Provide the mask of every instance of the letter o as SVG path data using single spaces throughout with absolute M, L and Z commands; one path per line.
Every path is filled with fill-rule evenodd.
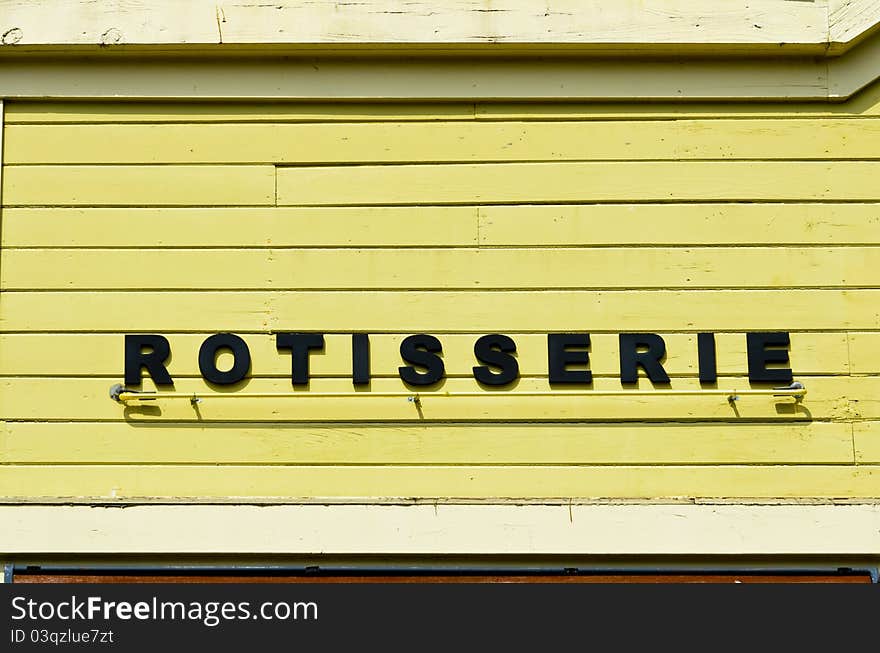
M 238 336 L 230 333 L 220 333 L 208 337 L 201 345 L 198 358 L 200 373 L 206 381 L 219 385 L 229 385 L 242 381 L 247 375 L 251 366 L 251 359 L 249 350 L 244 340 Z M 216 365 L 216 358 L 219 351 L 227 348 L 233 354 L 234 360 L 232 368 L 227 371 L 220 371 Z

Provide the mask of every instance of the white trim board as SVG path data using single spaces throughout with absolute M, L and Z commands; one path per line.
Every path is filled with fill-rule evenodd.
M 721 6 L 711 0 L 548 0 L 537 4 L 515 0 L 413 0 L 404 4 L 390 0 L 365 0 L 350 3 L 310 2 L 279 0 L 268 3 L 204 0 L 128 0 L 124 3 L 107 0 L 0 0 L 0 32 L 4 45 L 22 48 L 32 46 L 206 45 L 327 44 L 417 45 L 446 47 L 450 45 L 538 44 L 566 46 L 649 45 L 668 44 L 683 48 L 707 45 L 765 46 L 778 51 L 781 42 L 824 56 L 831 42 L 844 45 L 872 27 L 880 17 L 877 4 L 868 0 L 728 0 Z
M 572 58 L 487 59 L 483 58 L 309 58 L 243 57 L 228 59 L 94 57 L 90 59 L 42 58 L 0 59 L 0 97 L 14 99 L 313 100 L 360 100 L 485 101 L 498 100 L 651 101 L 655 100 L 782 101 L 844 101 L 880 77 L 880 34 L 844 56 L 829 60 L 780 58 L 760 60 L 655 60 Z
M 234 554 L 421 555 L 427 554 L 494 555 L 797 555 L 871 556 L 880 554 L 880 505 L 689 505 L 685 504 L 581 505 L 443 505 L 400 506 L 360 505 L 323 506 L 319 505 L 254 506 L 238 505 L 167 505 L 116 507 L 76 506 L 0 506 L 0 555 L 94 555 L 122 553 L 138 555 L 173 554 L 213 555 Z
M 696 100 L 826 100 L 832 95 L 840 99 L 869 83 L 880 70 L 880 52 L 866 60 L 859 58 L 858 79 L 851 79 L 838 68 L 832 80 L 827 61 L 773 60 L 759 64 L 731 61 L 680 62 L 612 60 L 514 60 L 444 59 L 410 60 L 401 59 L 317 60 L 288 59 L 182 60 L 98 58 L 90 60 L 8 60 L 0 63 L 0 97 L 38 99 L 341 100 Z
M 321 46 L 443 50 L 472 46 L 484 52 L 511 52 L 511 46 L 530 50 L 538 46 L 557 51 L 668 53 L 755 54 L 837 56 L 875 30 L 880 20 L 880 4 L 875 0 L 727 0 L 722 6 L 711 0 L 654 0 L 609 2 L 605 0 L 549 0 L 538 4 L 515 0 L 475 0 L 414 0 L 403 5 L 389 0 L 364 0 L 354 3 L 304 3 L 297 0 L 280 0 L 270 3 L 204 0 L 128 0 L 125 4 L 108 0 L 0 0 L 0 50 L 71 51 L 77 49 L 151 46 L 169 50 L 179 46 L 208 52 L 211 46 L 288 46 L 307 49 Z

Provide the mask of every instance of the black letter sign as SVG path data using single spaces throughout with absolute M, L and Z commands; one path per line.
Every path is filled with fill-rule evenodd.
M 170 343 L 164 336 L 153 334 L 126 334 L 125 338 L 124 359 L 126 385 L 140 385 L 142 381 L 141 374 L 141 368 L 146 368 L 148 373 L 156 385 L 173 385 L 173 381 L 169 374 L 165 365 L 170 355 Z M 150 351 L 144 353 L 143 349 L 147 347 Z
M 589 365 L 589 359 L 590 335 L 586 333 L 550 333 L 548 337 L 548 375 L 550 384 L 592 384 L 592 374 L 590 370 L 568 370 L 567 365 Z M 576 347 L 580 349 L 571 352 L 570 347 Z
M 441 343 L 435 336 L 420 334 L 409 336 L 402 341 L 400 347 L 400 355 L 404 361 L 426 369 L 424 373 L 417 372 L 413 366 L 399 366 L 399 377 L 407 384 L 419 386 L 425 386 L 435 384 L 443 379 L 445 372 L 444 360 L 435 354 L 442 351 Z
M 697 333 L 698 350 L 699 378 L 700 383 L 713 383 L 717 381 L 716 347 L 715 342 L 714 333 Z
M 501 334 L 492 334 L 479 337 L 474 346 L 474 354 L 479 361 L 500 369 L 497 373 L 492 372 L 486 365 L 473 367 L 473 373 L 476 380 L 481 384 L 496 386 L 506 385 L 516 380 L 519 375 L 519 368 L 517 359 L 512 355 L 516 350 L 515 342 L 509 337 Z
M 204 341 L 199 350 L 198 361 L 201 374 L 206 381 L 220 385 L 228 385 L 236 383 L 244 379 L 250 370 L 251 360 L 249 349 L 243 339 L 231 333 L 219 333 L 211 336 Z M 233 367 L 227 371 L 220 371 L 216 366 L 216 358 L 219 350 L 229 350 L 233 355 Z
M 291 380 L 293 386 L 309 384 L 309 356 L 310 350 L 324 350 L 324 334 L 310 333 L 276 333 L 276 347 L 278 351 L 290 350 L 292 354 L 292 364 Z
M 370 348 L 369 335 L 365 333 L 352 334 L 352 379 L 353 385 L 365 385 L 369 384 L 371 376 L 370 369 Z
M 775 382 L 792 383 L 793 375 L 790 367 L 768 369 L 767 364 L 772 362 L 777 363 L 789 363 L 789 353 L 787 349 L 790 343 L 789 332 L 765 332 L 763 333 L 747 333 L 747 352 L 749 375 L 749 380 L 753 382 Z M 768 347 L 775 347 L 769 350 Z
M 621 382 L 625 384 L 633 384 L 638 382 L 638 367 L 642 367 L 653 384 L 667 384 L 670 380 L 661 363 L 666 353 L 665 343 L 659 335 L 651 333 L 619 334 Z

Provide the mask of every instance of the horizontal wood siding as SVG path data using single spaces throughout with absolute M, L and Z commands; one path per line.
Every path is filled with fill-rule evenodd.
M 169 400 L 159 405 L 142 401 L 125 408 L 110 401 L 108 389 L 122 378 L 118 377 L 67 378 L 23 377 L 0 379 L 0 410 L 12 420 L 126 420 L 130 422 L 217 421 L 259 422 L 392 421 L 441 422 L 449 420 L 490 422 L 505 421 L 694 421 L 709 420 L 732 421 L 756 420 L 781 422 L 860 417 L 880 418 L 880 378 L 814 377 L 804 381 L 812 390 L 803 405 L 785 397 L 745 396 L 731 406 L 724 395 L 599 395 L 565 394 L 565 389 L 550 386 L 544 378 L 521 378 L 512 389 L 485 390 L 471 378 L 448 379 L 431 390 L 420 390 L 420 406 L 407 398 L 412 394 L 396 379 L 374 379 L 368 389 L 355 393 L 349 379 L 312 379 L 302 398 L 233 398 L 211 395 L 216 390 L 200 379 L 179 379 L 174 386 L 181 392 L 209 396 L 193 407 L 188 400 Z M 291 390 L 290 379 L 251 379 L 238 386 L 225 386 L 223 394 L 238 390 L 261 393 L 280 393 Z M 722 389 L 745 390 L 750 386 L 746 378 L 719 377 L 718 384 Z M 672 390 L 697 390 L 701 387 L 696 379 L 673 379 Z M 593 379 L 596 391 L 609 391 L 621 388 L 618 379 Z M 400 392 L 400 396 L 369 396 L 369 390 L 385 394 Z M 352 393 L 351 397 L 321 396 L 321 393 Z M 645 391 L 652 389 L 649 381 L 641 380 L 638 387 Z M 144 389 L 155 390 L 154 385 L 145 380 Z
M 172 249 L 105 250 L 101 249 L 53 249 L 7 250 L 3 256 L 0 271 L 7 290 L 85 290 L 100 289 L 151 290 L 230 289 L 258 291 L 270 286 L 273 290 L 474 289 L 621 289 L 776 288 L 780 286 L 819 288 L 871 287 L 877 280 L 880 267 L 880 247 L 787 248 L 759 247 L 746 250 L 726 247 L 684 248 L 578 248 L 558 249 L 537 247 L 526 249 L 429 249 L 425 248 L 393 249 Z M 607 277 L 607 270 L 619 270 L 615 277 Z M 106 267 L 116 271 L 108 278 Z M 199 266 L 189 265 L 196 258 Z
M 308 464 L 634 464 L 852 464 L 852 433 L 850 423 L 816 421 L 796 424 L 732 423 L 655 424 L 648 428 L 638 424 L 514 424 L 504 423 L 414 424 L 410 423 L 284 424 L 242 425 L 238 423 L 187 424 L 171 423 L 155 428 L 134 428 L 127 422 L 6 422 L 0 435 L 3 462 L 34 464 L 125 464 L 134 459 L 147 464 L 211 463 L 285 465 Z M 873 457 L 867 453 L 868 440 L 862 445 L 863 462 L 880 462 L 875 444 Z M 125 448 L 116 445 L 125 440 Z
M 629 51 L 666 45 L 691 48 L 717 44 L 777 47 L 781 41 L 796 49 L 828 45 L 827 41 L 850 41 L 876 21 L 874 6 L 829 0 L 780 6 L 772 0 L 753 0 L 747 5 L 736 4 L 711 13 L 703 2 L 683 1 L 642 5 L 622 3 L 611 6 L 601 0 L 555 0 L 539 5 L 524 4 L 518 0 L 448 0 L 441 4 L 424 0 L 413 0 L 402 7 L 388 0 L 372 0 L 334 5 L 304 3 L 294 0 L 277 0 L 273 3 L 227 2 L 218 14 L 216 5 L 208 0 L 191 0 L 182 6 L 174 0 L 130 0 L 116 13 L 87 0 L 43 0 L 39 3 L 6 2 L 3 27 L 18 26 L 18 47 L 54 45 L 140 45 L 189 46 L 197 52 L 206 45 L 269 45 L 390 47 L 404 45 L 445 50 L 451 46 L 521 44 L 575 47 L 613 44 Z M 101 31 L 110 14 L 114 29 Z
M 123 342 L 117 333 L 79 333 L 0 333 L 0 376 L 20 375 L 54 377 L 118 376 Z M 792 349 L 790 356 L 798 375 L 821 376 L 848 375 L 849 371 L 845 365 L 850 350 L 876 352 L 880 347 L 880 333 L 854 333 L 796 332 L 791 334 Z M 240 332 L 247 342 L 253 361 L 251 377 L 290 378 L 291 360 L 278 353 L 273 334 Z M 325 351 L 311 357 L 310 370 L 316 377 L 351 377 L 351 336 L 332 332 L 325 335 Z M 688 333 L 662 333 L 668 349 L 664 367 L 675 378 L 697 377 L 698 371 L 696 335 Z M 167 368 L 174 378 L 199 376 L 197 355 L 200 345 L 211 333 L 164 333 L 171 345 L 172 355 Z M 473 347 L 480 334 L 433 333 L 442 341 L 447 376 L 471 376 L 474 364 Z M 516 342 L 518 363 L 523 376 L 547 377 L 547 338 L 542 334 L 507 331 Z M 405 335 L 397 333 L 378 333 L 370 338 L 373 377 L 397 377 L 399 346 Z M 618 338 L 616 334 L 593 332 L 591 336 L 591 367 L 594 378 L 615 377 L 619 374 Z M 734 376 L 743 372 L 746 355 L 745 337 L 739 333 L 717 333 L 716 338 L 717 369 L 721 375 Z M 857 372 L 880 373 L 880 356 L 861 356 Z
M 244 103 L 8 102 L 5 111 L 0 268 L 0 496 L 10 501 L 119 501 L 296 502 L 626 499 L 880 499 L 880 274 L 880 91 L 874 88 L 841 105 L 752 104 Z M 671 391 L 699 389 L 696 333 L 716 331 L 719 390 L 749 390 L 745 331 L 791 331 L 791 368 L 808 393 L 801 403 L 788 397 L 663 394 L 643 376 L 633 388 L 619 382 L 618 333 L 644 330 L 664 336 Z M 123 334 L 156 332 L 169 337 L 175 390 L 204 398 L 121 405 L 108 398 L 110 385 L 123 381 Z M 218 392 L 199 377 L 198 348 L 206 337 L 221 330 L 241 334 L 253 355 L 249 380 Z M 590 332 L 593 386 L 552 387 L 547 380 L 547 332 Z M 440 338 L 448 378 L 436 387 L 409 389 L 398 378 L 402 338 L 423 331 Z M 474 341 L 489 332 L 513 337 L 522 377 L 512 387 L 489 389 L 473 381 Z M 311 381 L 298 397 L 233 399 L 235 392 L 290 393 L 291 357 L 275 346 L 274 331 L 325 332 L 325 350 L 311 357 Z M 351 378 L 351 332 L 370 332 L 373 380 L 356 393 Z M 635 394 L 588 396 L 588 392 L 627 390 Z
M 860 499 L 876 497 L 880 474 L 880 466 L 820 465 L 623 466 L 555 465 L 370 465 L 322 466 L 299 465 L 134 465 L 7 465 L 0 468 L 0 493 L 15 500 L 49 495 L 75 501 L 83 496 L 116 500 L 132 497 L 160 500 L 172 497 L 183 501 L 204 500 L 223 502 L 298 500 L 361 501 L 366 487 L 377 497 L 404 497 L 412 499 L 487 500 L 520 499 L 526 491 L 531 499 L 558 500 L 576 496 L 581 498 L 688 497 L 698 488 L 701 495 L 722 498 L 742 496 L 744 487 L 752 498 L 777 498 Z
M 716 119 L 601 121 L 584 121 L 575 132 L 569 122 L 479 121 L 444 121 L 295 123 L 59 124 L 10 124 L 5 137 L 10 154 L 5 162 L 16 165 L 71 164 L 240 164 L 274 162 L 279 164 L 398 163 L 504 162 L 741 159 L 880 159 L 880 122 L 828 118 L 818 125 L 814 119 L 789 119 L 775 125 L 772 119 L 743 119 L 720 122 Z
M 125 332 L 131 329 L 204 332 L 218 329 L 238 331 L 305 330 L 392 332 L 449 331 L 581 331 L 816 330 L 869 329 L 878 314 L 880 288 L 853 289 L 741 290 L 517 290 L 454 291 L 408 290 L 332 291 L 137 291 L 8 291 L 0 295 L 0 331 L 86 331 Z

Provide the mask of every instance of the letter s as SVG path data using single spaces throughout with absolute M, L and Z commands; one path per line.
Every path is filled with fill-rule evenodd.
M 19 616 L 12 615 L 12 620 L 20 620 L 26 618 L 27 614 L 26 610 L 19 604 L 25 602 L 27 598 L 18 596 L 20 597 L 15 597 L 12 601 L 13 608 L 19 611 Z

